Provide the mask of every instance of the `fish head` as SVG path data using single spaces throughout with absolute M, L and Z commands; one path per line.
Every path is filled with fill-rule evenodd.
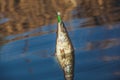
M 66 29 L 64 24 L 65 23 L 61 22 L 59 23 L 58 24 L 58 32 L 66 33 Z
M 64 37 L 68 35 L 66 28 L 63 22 L 59 22 L 61 23 L 58 23 L 58 27 L 57 31 L 58 37 L 63 36 L 64 36 Z

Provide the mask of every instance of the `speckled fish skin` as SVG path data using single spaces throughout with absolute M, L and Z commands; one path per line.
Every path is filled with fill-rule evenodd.
M 58 23 L 57 33 L 56 48 L 56 56 L 61 67 L 64 73 L 65 80 L 73 80 L 74 74 L 74 50 L 70 39 L 68 35 L 68 33 L 65 27 L 63 22 L 59 22 L 61 23 Z

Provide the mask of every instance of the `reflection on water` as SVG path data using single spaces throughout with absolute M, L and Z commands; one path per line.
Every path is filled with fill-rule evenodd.
M 120 2 L 119 0 L 113 1 L 115 0 L 91 0 L 93 1 L 89 0 L 83 0 L 79 3 L 77 4 L 79 4 L 76 9 L 77 11 L 74 16 L 77 17 L 82 18 L 86 17 L 90 17 L 92 19 L 88 21 L 86 25 L 85 23 L 84 26 L 89 26 L 98 25 L 107 24 L 109 28 L 113 27 L 110 25 L 120 21 L 120 15 L 119 17 L 120 11 L 120 7 L 119 2 Z
M 114 75 L 120 76 L 120 72 L 113 72 Z
M 71 15 L 68 14 L 72 9 L 73 8 L 77 5 L 76 4 L 73 0 L 67 0 L 60 2 L 62 1 L 50 0 L 46 0 L 48 1 L 42 0 L 36 0 L 32 1 L 34 0 L 29 1 L 21 0 L 10 0 L 12 1 L 6 0 L 0 0 L 0 6 L 1 6 L 0 10 L 0 14 L 4 16 L 3 18 L 6 17 L 9 19 L 10 19 L 10 21 L 6 23 L 1 25 L 1 31 L 5 33 L 3 34 L 12 34 L 21 33 L 36 27 L 46 25 L 51 24 L 56 22 L 56 12 L 59 11 L 63 14 L 63 18 L 64 20 L 69 19 L 67 18 Z
M 119 17 L 120 9 L 120 0 L 67 0 L 63 1 L 51 0 L 0 0 L 0 73 L 0 80 L 55 80 L 64 80 L 63 73 L 60 68 L 54 55 L 55 51 L 56 33 L 57 24 L 56 15 L 56 11 L 60 11 L 62 13 L 62 17 L 65 22 L 66 26 L 75 49 L 75 80 L 89 80 L 87 79 L 96 80 L 119 80 L 120 78 L 120 49 L 120 15 Z
M 120 39 L 110 39 L 106 40 L 102 41 L 103 40 L 99 41 L 96 41 L 90 42 L 86 45 L 85 50 L 99 49 L 105 49 L 110 48 L 114 46 L 120 45 Z
M 105 61 L 109 61 L 120 60 L 120 56 L 103 56 L 103 60 Z

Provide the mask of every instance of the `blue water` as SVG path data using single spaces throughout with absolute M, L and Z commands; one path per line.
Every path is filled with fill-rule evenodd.
M 4 44 L 0 46 L 0 80 L 64 80 L 64 76 L 62 71 L 54 55 L 55 51 L 56 35 L 56 31 L 57 25 L 55 24 L 48 25 L 41 27 L 39 27 L 30 31 L 20 34 L 13 35 L 7 36 L 3 39 L 5 40 L 9 40 L 9 42 Z M 102 25 L 90 27 L 81 27 L 82 23 L 85 23 L 87 19 L 74 19 L 71 21 L 73 26 L 69 26 L 69 22 L 65 22 L 67 28 L 72 42 L 75 50 L 75 67 L 74 76 L 75 74 L 74 80 L 120 80 L 120 23 L 117 23 L 110 26 L 113 26 L 111 30 L 106 27 L 109 26 L 104 24 Z M 10 41 L 15 38 L 19 38 L 20 37 L 22 38 L 21 39 Z M 23 35 L 28 37 L 23 38 L 22 39 Z M 3 19 L 0 23 L 4 23 Z M 43 33 L 44 34 L 39 34 L 39 33 Z M 34 34 L 34 36 L 30 35 Z M 106 40 L 106 44 L 104 43 Z
M 21 5 L 21 1 L 19 0 L 18 1 L 12 0 L 11 3 L 6 0 L 4 1 L 5 0 L 1 1 L 0 2 L 0 57 L 0 80 L 64 80 L 64 75 L 60 66 L 59 65 L 55 56 L 56 38 L 57 20 L 53 23 L 50 24 L 46 22 L 52 22 L 52 20 L 45 20 L 47 19 L 53 19 L 54 22 L 54 12 L 49 12 L 50 11 L 54 11 L 60 8 L 60 10 L 61 10 L 68 7 L 67 5 L 61 6 L 61 4 L 52 2 L 55 4 L 49 8 L 47 5 L 48 5 L 46 1 L 40 1 L 40 4 L 36 2 L 34 6 L 31 0 L 29 3 L 27 3 L 23 4 L 24 0 L 22 4 Z M 95 0 L 91 1 L 87 0 L 79 0 L 81 1 L 76 0 L 76 1 L 81 2 L 81 5 L 77 5 L 76 8 L 75 8 L 68 13 L 69 10 L 68 10 L 61 12 L 66 14 L 62 15 L 66 18 L 67 14 L 71 14 L 70 19 L 71 20 L 68 20 L 64 21 L 73 45 L 75 52 L 75 54 L 74 80 L 120 80 L 120 16 L 119 18 L 120 12 L 120 5 L 118 0 L 114 1 L 115 0 L 102 1 L 104 0 L 98 0 L 98 2 L 104 2 L 99 4 L 94 4 Z M 32 25 L 36 25 L 40 22 L 42 23 L 41 19 L 45 21 L 43 21 L 44 26 L 36 26 L 29 30 L 25 30 L 31 28 L 30 23 L 31 21 Z M 15 26 L 19 26 L 23 29 L 17 29 L 18 30 L 20 30 L 20 33 L 14 33 L 15 32 L 17 27 Z M 8 30 L 9 34 L 5 34 L 6 32 Z M 42 10 L 43 9 L 47 9 L 48 7 L 48 13 L 47 10 Z M 9 32 L 13 29 L 13 33 Z M 45 3 L 41 5 L 40 6 L 41 2 Z M 21 21 L 22 22 L 17 22 L 17 21 Z M 44 12 L 39 12 L 42 11 Z M 21 20 L 18 19 L 20 18 Z

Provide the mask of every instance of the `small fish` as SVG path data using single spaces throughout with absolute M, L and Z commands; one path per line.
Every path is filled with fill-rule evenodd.
M 73 80 L 74 76 L 74 49 L 70 39 L 68 33 L 62 20 L 61 19 L 59 11 L 57 14 L 58 22 L 57 34 L 56 45 L 56 54 L 55 54 L 60 65 L 64 73 L 65 80 Z

